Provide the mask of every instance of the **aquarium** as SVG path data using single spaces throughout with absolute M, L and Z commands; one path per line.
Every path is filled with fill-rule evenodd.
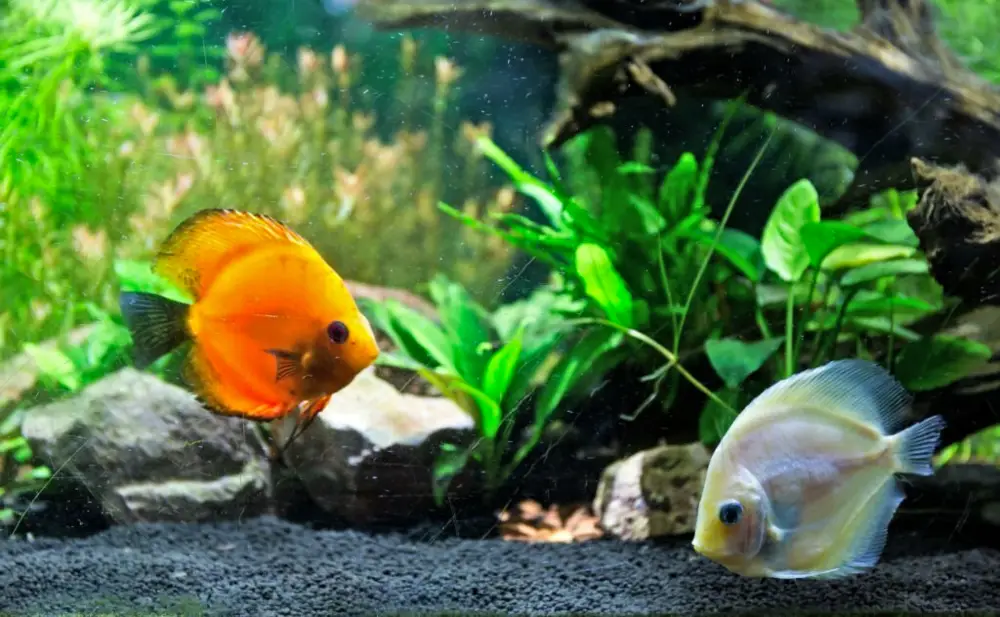
M 1000 614 L 1000 223 L 1000 0 L 297 0 L 0 0 L 0 562 L 0 615 L 382 616 L 389 615 L 603 616 Z

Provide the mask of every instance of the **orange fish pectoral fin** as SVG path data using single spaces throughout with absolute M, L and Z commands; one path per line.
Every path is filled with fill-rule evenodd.
M 269 421 L 287 415 L 290 411 L 289 405 L 278 402 L 261 401 L 245 394 L 223 382 L 199 349 L 195 346 L 190 352 L 182 369 L 183 376 L 195 392 L 196 397 L 203 406 L 217 415 L 236 416 L 256 421 Z
M 276 360 L 276 370 L 275 381 L 280 381 L 287 378 L 296 377 L 301 375 L 303 368 L 303 355 L 300 353 L 279 349 L 267 349 L 266 352 L 274 356 Z
M 319 413 L 323 411 L 328 403 L 331 397 L 330 395 L 324 395 L 308 402 L 299 412 L 299 416 L 290 436 L 285 442 L 277 451 L 276 456 L 280 457 L 287 449 L 295 439 L 304 434 L 315 420 Z
M 197 298 L 231 258 L 255 246 L 274 243 L 289 243 L 311 248 L 310 244 L 301 236 L 276 219 L 268 215 L 230 209 L 205 209 L 194 214 L 178 225 L 164 241 L 154 263 L 155 271 Z

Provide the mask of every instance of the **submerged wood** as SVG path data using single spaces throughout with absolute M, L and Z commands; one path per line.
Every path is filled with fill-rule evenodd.
M 851 32 L 837 32 L 806 23 L 758 1 L 688 0 L 368 0 L 359 4 L 359 11 L 382 28 L 427 27 L 485 33 L 559 50 L 562 68 L 558 88 L 559 108 L 543 136 L 544 145 L 553 147 L 618 112 L 626 112 L 629 99 L 654 96 L 671 106 L 681 96 L 712 99 L 730 99 L 745 95 L 750 104 L 802 124 L 854 152 L 860 160 L 854 183 L 842 201 L 845 206 L 886 188 L 915 188 L 909 160 L 914 156 L 942 165 L 962 164 L 975 173 L 991 168 L 1000 151 L 1000 91 L 968 70 L 939 39 L 925 0 L 857 0 L 862 20 Z

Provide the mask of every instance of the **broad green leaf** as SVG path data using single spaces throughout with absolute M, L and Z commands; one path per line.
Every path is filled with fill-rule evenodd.
M 510 382 L 505 398 L 507 408 L 514 409 L 537 387 L 543 383 L 547 371 L 551 369 L 549 359 L 554 358 L 553 353 L 566 334 L 563 330 L 555 330 L 530 340 L 526 340 L 517 366 Z
M 736 388 L 748 377 L 761 368 L 764 364 L 779 348 L 783 342 L 783 336 L 749 343 L 744 342 L 734 338 L 710 339 L 705 341 L 705 350 L 709 360 L 716 372 L 723 380 L 728 388 Z
M 801 237 L 801 231 L 805 224 L 819 221 L 821 216 L 816 189 L 809 180 L 800 180 L 789 188 L 779 199 L 765 226 L 762 237 L 762 251 L 767 267 L 785 281 L 790 282 L 798 280 L 809 266 L 809 256 Z
M 647 174 L 655 173 L 656 170 L 648 165 L 635 161 L 628 161 L 618 166 L 617 170 L 619 174 L 624 175 Z
M 711 447 L 717 445 L 728 430 L 737 416 L 727 409 L 717 403 L 712 399 L 708 399 L 699 416 L 699 440 L 705 445 Z M 738 408 L 739 398 L 739 392 L 728 388 L 715 393 L 719 398 L 734 408 Z
M 481 386 L 484 370 L 490 358 L 480 350 L 482 344 L 493 340 L 488 313 L 477 303 L 463 286 L 450 280 L 444 274 L 439 274 L 434 277 L 429 286 L 430 294 L 436 305 L 450 348 L 456 371 L 466 381 L 477 386 Z
M 577 273 L 583 282 L 585 293 L 600 306 L 610 321 L 627 327 L 632 325 L 633 311 L 633 301 L 632 296 L 624 281 L 615 268 L 608 253 L 599 245 L 587 243 L 576 248 L 575 265 Z
M 660 212 L 672 223 L 676 223 L 691 213 L 692 201 L 698 178 L 698 165 L 697 160 L 691 152 L 685 152 L 665 177 L 660 187 L 658 195 L 658 204 Z
M 26 439 L 20 436 L 13 438 L 7 439 L 0 441 L 0 455 L 6 455 L 16 450 L 26 447 L 30 447 Z
M 483 379 L 483 392 L 503 408 L 503 402 L 518 365 L 522 351 L 523 327 L 516 335 L 495 353 L 491 357 L 486 367 Z
M 401 351 L 420 364 L 429 368 L 442 367 L 457 374 L 457 368 L 452 353 L 452 348 L 444 330 L 424 315 L 404 305 L 396 300 L 390 299 L 383 302 L 390 320 L 390 330 L 387 332 Z
M 492 313 L 492 322 L 501 340 L 510 341 L 520 328 L 525 328 L 524 343 L 525 349 L 531 348 L 531 340 L 561 326 L 567 318 L 579 316 L 586 307 L 586 300 L 578 299 L 563 291 L 555 291 L 549 286 L 541 286 L 535 290 L 526 298 L 501 305 Z
M 469 395 L 474 401 L 478 407 L 479 413 L 479 426 L 480 436 L 489 441 L 494 440 L 503 418 L 503 413 L 498 403 L 483 391 L 464 381 L 454 380 L 452 387 Z
M 836 249 L 844 245 L 857 242 L 867 237 L 866 233 L 860 228 L 839 221 L 819 221 L 806 223 L 801 230 L 801 238 L 809 257 L 809 264 L 815 268 L 820 266 L 826 257 Z
M 535 425 L 534 430 L 540 432 L 547 424 L 552 415 L 566 396 L 572 391 L 581 379 L 602 355 L 616 348 L 623 340 L 623 335 L 617 331 L 613 331 L 608 328 L 596 328 L 587 332 L 562 358 L 549 377 L 541 391 L 535 406 Z
M 42 379 L 52 385 L 57 385 L 71 392 L 78 390 L 81 386 L 81 376 L 78 368 L 66 354 L 59 350 L 30 343 L 25 343 L 24 352 L 28 354 L 34 362 Z
M 904 325 L 905 320 L 899 319 L 891 319 L 886 316 L 873 316 L 853 315 L 848 309 L 848 315 L 844 318 L 837 340 L 847 340 L 855 337 L 857 333 L 862 333 L 882 335 L 892 335 L 899 339 L 911 341 L 920 340 L 920 335 Z M 806 330 L 812 332 L 819 330 L 829 330 L 835 327 L 837 315 L 826 313 L 819 317 L 812 317 L 806 326 Z
M 164 278 L 152 271 L 150 262 L 127 260 L 115 260 L 113 268 L 119 280 L 120 288 L 124 291 L 134 291 L 152 293 L 183 303 L 189 303 L 193 300 L 181 290 Z
M 442 505 L 448 489 L 455 476 L 464 469 L 472 452 L 471 448 L 461 448 L 451 443 L 443 443 L 440 447 L 440 452 L 434 462 L 432 469 L 433 484 L 432 491 L 435 502 L 438 506 Z
M 759 284 L 756 287 L 756 297 L 757 305 L 763 308 L 777 306 L 777 305 L 784 306 L 788 298 L 788 287 L 783 285 Z M 795 304 L 800 305 L 808 299 L 808 287 L 804 284 L 799 284 L 793 285 L 793 292 L 795 296 Z
M 381 366 L 385 366 L 405 370 L 417 371 L 425 366 L 406 356 L 396 353 L 388 351 L 381 351 L 374 364 Z
M 917 250 L 908 246 L 859 243 L 841 246 L 830 253 L 823 262 L 822 266 L 823 270 L 836 271 L 857 268 L 912 256 Z
M 634 231 L 639 232 L 648 236 L 654 236 L 664 229 L 667 223 L 663 216 L 656 209 L 652 202 L 636 194 L 633 193 L 628 195 L 628 204 L 633 210 L 634 217 L 636 220 Z
M 446 373 L 440 370 L 425 368 L 418 369 L 418 374 L 426 380 L 444 396 L 454 402 L 474 420 L 477 430 L 481 435 L 482 417 L 482 410 L 476 400 L 461 386 L 466 385 L 462 378 L 452 373 Z
M 885 243 L 915 248 L 919 248 L 919 239 L 910 226 L 905 220 L 897 219 L 884 219 L 869 223 L 864 226 L 864 230 L 871 236 L 879 239 Z
M 989 362 L 993 354 L 989 347 L 979 342 L 950 335 L 939 335 L 931 337 L 926 337 L 906 345 L 900 350 L 895 362 L 895 375 L 906 388 L 912 391 L 926 391 L 946 386 L 971 374 Z
M 935 306 L 921 299 L 898 295 L 892 296 L 887 296 L 880 294 L 871 294 L 871 297 L 864 297 L 860 295 L 852 299 L 847 309 L 847 314 L 854 316 L 887 316 L 891 314 L 898 320 L 908 320 L 921 317 L 937 310 Z
M 563 210 L 563 203 L 557 194 L 549 187 L 526 171 L 501 149 L 488 137 L 482 136 L 477 139 L 477 145 L 483 155 L 503 170 L 514 184 L 516 189 L 535 200 L 543 213 L 552 225 L 558 229 L 565 228 L 562 216 Z
M 751 281 L 756 282 L 760 280 L 764 266 L 760 243 L 752 236 L 736 229 L 724 229 L 715 248 L 715 252 L 725 258 L 730 264 Z M 716 234 L 714 227 L 710 230 L 696 230 L 690 233 L 691 237 L 706 247 L 711 246 Z
M 901 339 L 913 341 L 920 339 L 920 335 L 911 329 L 906 327 L 898 320 L 894 320 L 884 316 L 864 317 L 848 315 L 844 322 L 846 326 L 856 331 L 860 330 L 864 330 L 882 335 L 887 335 L 891 334 Z
M 876 262 L 847 271 L 840 280 L 841 285 L 847 287 L 863 284 L 885 277 L 891 277 L 914 274 L 927 274 L 929 271 L 927 262 L 921 259 L 900 259 L 890 261 Z

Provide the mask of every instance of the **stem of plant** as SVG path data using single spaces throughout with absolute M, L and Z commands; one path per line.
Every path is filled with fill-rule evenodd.
M 794 359 L 798 360 L 800 356 L 802 339 L 804 338 L 806 325 L 812 314 L 810 309 L 814 292 L 817 284 L 820 272 L 818 268 L 813 270 L 806 298 L 806 303 L 795 330 L 796 331 L 794 343 Z
M 676 367 L 677 371 L 694 386 L 709 398 L 734 415 L 738 415 L 736 411 L 712 392 L 685 369 L 679 362 L 677 356 L 658 343 L 653 339 L 638 331 L 606 320 L 594 318 L 581 318 L 567 321 L 567 324 L 578 325 L 603 325 L 617 329 L 627 335 L 640 341 L 651 347 L 666 358 L 668 362 L 667 367 Z
M 793 373 L 793 355 L 794 315 L 794 306 L 795 302 L 794 285 L 789 287 L 786 303 L 785 338 L 785 377 L 790 377 Z
M 833 329 L 829 332 L 828 336 L 824 337 L 823 343 L 817 355 L 816 363 L 818 364 L 827 357 L 828 352 L 832 346 L 835 346 L 841 327 L 846 316 L 846 312 L 850 302 L 858 291 L 852 288 L 847 291 L 838 312 L 836 320 Z
M 678 331 L 682 330 L 694 296 L 697 291 L 703 276 L 709 264 L 737 200 L 753 172 L 755 170 L 775 133 L 775 128 L 770 133 L 741 179 L 728 204 L 706 256 L 703 260 L 691 287 L 681 315 Z M 676 341 L 673 351 L 675 357 L 679 350 Z
M 895 313 L 894 308 L 893 295 L 889 295 L 890 302 L 889 321 L 890 325 L 888 337 L 887 369 L 891 374 L 894 369 L 894 356 L 895 334 Z M 894 294 L 894 289 L 891 284 L 889 288 L 891 294 Z

